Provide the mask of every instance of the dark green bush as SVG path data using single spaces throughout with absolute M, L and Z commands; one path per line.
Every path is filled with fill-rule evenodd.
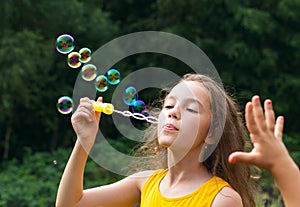
M 63 171 L 71 152 L 71 149 L 60 149 L 52 153 L 44 152 L 32 153 L 29 149 L 22 161 L 14 159 L 1 166 L 0 179 L 0 206 L 3 207 L 53 207 L 55 204 L 56 195 L 58 187 Z M 93 160 L 89 159 L 86 166 L 85 177 L 85 187 L 91 187 L 105 184 L 116 181 L 120 176 L 115 175 L 98 166 Z

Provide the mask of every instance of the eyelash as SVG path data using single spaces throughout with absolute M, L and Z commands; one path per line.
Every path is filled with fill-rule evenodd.
M 169 109 L 173 108 L 173 106 L 171 105 L 167 105 L 165 106 L 164 107 L 164 108 Z
M 194 113 L 198 113 L 199 112 L 193 109 L 187 108 L 187 111 Z
M 186 110 L 193 113 L 197 113 L 199 112 L 195 110 L 190 108 L 187 108 Z M 167 109 L 171 109 L 175 106 L 171 105 L 167 105 L 163 107 Z

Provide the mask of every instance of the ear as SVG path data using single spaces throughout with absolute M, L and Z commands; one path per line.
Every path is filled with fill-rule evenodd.
M 214 151 L 217 145 L 218 144 L 209 144 L 205 142 L 202 147 L 199 155 L 199 162 L 201 163 L 205 161 Z
M 220 127 L 222 126 L 217 123 L 219 122 L 213 122 L 213 124 L 209 129 L 208 135 L 207 136 L 205 140 L 205 144 L 206 143 L 210 145 L 213 145 L 218 144 L 219 141 L 223 133 L 224 129 L 224 128 Z
M 217 144 L 219 140 L 220 139 L 217 139 L 213 136 L 212 136 L 211 132 L 210 135 L 209 133 L 205 140 L 205 144 L 210 145 Z

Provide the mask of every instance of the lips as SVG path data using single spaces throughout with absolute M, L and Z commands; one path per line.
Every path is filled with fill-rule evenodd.
M 172 131 L 178 131 L 178 128 L 176 127 L 172 124 L 168 123 L 169 124 L 165 124 L 163 128 L 165 129 L 163 130 Z

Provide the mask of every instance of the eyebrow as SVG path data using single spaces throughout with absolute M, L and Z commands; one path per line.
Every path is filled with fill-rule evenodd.
M 186 101 L 198 103 L 196 104 L 200 105 L 200 107 L 205 108 L 203 103 L 199 100 L 194 98 L 189 98 L 185 99 Z M 168 98 L 172 99 L 175 99 L 176 100 L 175 96 L 169 94 L 169 95 L 166 96 L 165 100 L 170 99 Z
M 189 99 L 185 99 L 188 101 L 198 103 L 196 104 L 200 105 L 201 108 L 202 106 L 203 110 L 205 108 L 203 103 L 202 105 L 202 102 L 200 100 L 192 98 L 187 98 Z

